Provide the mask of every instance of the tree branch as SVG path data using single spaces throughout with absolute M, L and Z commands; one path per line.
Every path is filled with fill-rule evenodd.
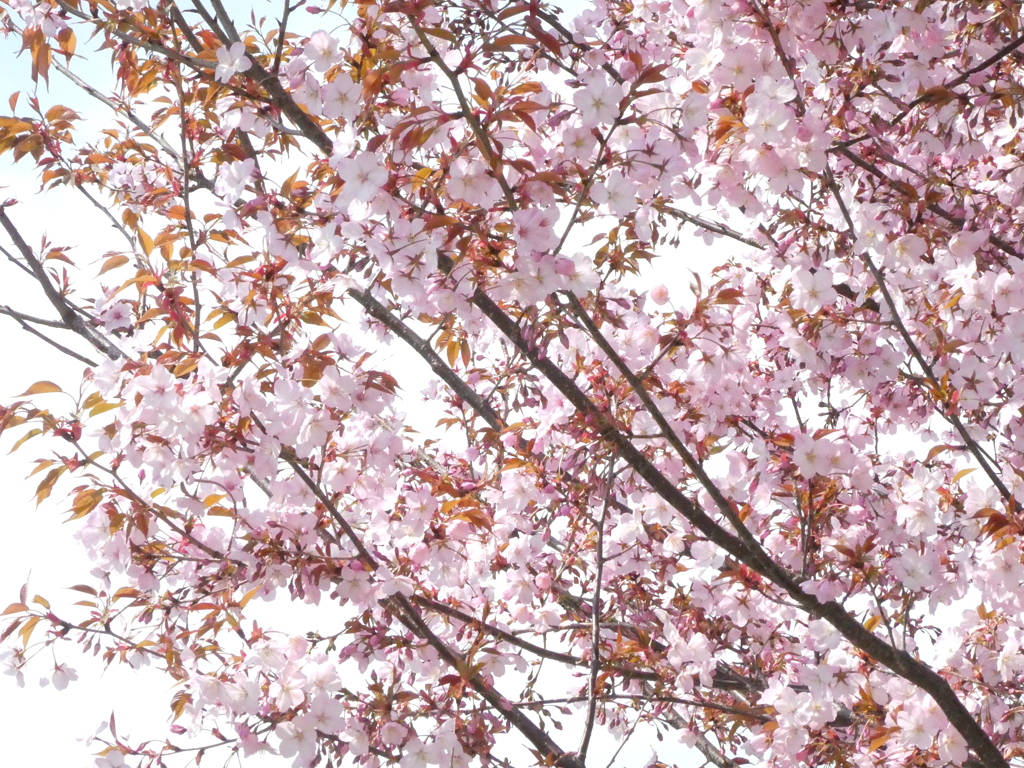
M 113 360 L 124 356 L 120 349 L 90 328 L 67 300 L 51 283 L 42 264 L 36 257 L 6 213 L 6 206 L 0 204 L 0 223 L 29 267 L 48 300 L 60 316 L 63 323 L 63 327 L 76 333 L 97 349 Z
M 601 511 L 595 525 L 596 538 L 595 549 L 595 570 L 593 594 L 591 600 L 591 656 L 587 690 L 587 710 L 583 734 L 577 754 L 580 762 L 585 764 L 596 720 L 598 694 L 597 687 L 602 665 L 600 652 L 601 646 L 600 637 L 601 595 L 604 567 L 604 533 L 612 490 L 612 479 L 615 460 L 608 461 L 608 468 L 605 480 L 605 490 Z

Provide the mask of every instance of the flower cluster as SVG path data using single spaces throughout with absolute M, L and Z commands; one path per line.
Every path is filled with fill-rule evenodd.
M 327 3 L 273 29 L 210 12 L 186 19 L 166 5 L 3 2 L 17 21 L 37 78 L 63 56 L 74 68 L 74 34 L 99 35 L 118 58 L 117 117 L 98 139 L 80 138 L 70 109 L 0 119 L 0 151 L 38 164 L 44 185 L 66 184 L 110 205 L 122 244 L 96 250 L 101 265 L 80 279 L 53 266 L 72 260 L 63 244 L 36 251 L 17 234 L 13 206 L 0 207 L 14 257 L 41 283 L 64 328 L 89 347 L 85 380 L 64 411 L 20 401 L 0 409 L 0 429 L 51 439 L 60 449 L 39 463 L 38 501 L 66 490 L 75 535 L 96 566 L 80 605 L 66 609 L 25 593 L 5 613 L 3 667 L 21 683 L 42 650 L 72 639 L 111 663 L 158 666 L 179 683 L 171 700 L 174 736 L 211 734 L 242 756 L 271 750 L 295 765 L 503 765 L 508 742 L 538 765 L 584 766 L 595 729 L 620 739 L 649 728 L 652 764 L 683 763 L 681 743 L 722 764 L 1007 767 L 1024 740 L 1024 513 L 1024 259 L 1021 10 L 1012 4 L 929 3 L 598 1 L 570 20 L 544 2 Z M 111 729 L 99 765 L 157 766 L 178 745 L 128 742 Z M 57 657 L 44 678 L 62 690 L 77 674 Z M 580 732 L 582 746 L 567 744 L 553 717 L 557 706 Z M 0 310 L 27 326 L 38 320 L 1 304 Z M 60 389 L 40 381 L 25 399 Z

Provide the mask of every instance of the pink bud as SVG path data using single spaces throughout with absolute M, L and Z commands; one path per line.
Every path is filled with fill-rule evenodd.
M 669 299 L 669 293 L 667 287 L 663 285 L 657 285 L 650 290 L 649 295 L 652 301 L 659 306 L 666 304 Z

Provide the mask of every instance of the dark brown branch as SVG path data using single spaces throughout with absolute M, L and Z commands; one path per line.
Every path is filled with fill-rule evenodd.
M 451 648 L 429 628 L 409 598 L 397 594 L 382 601 L 382 605 L 410 630 L 422 639 L 486 701 L 499 712 L 509 725 L 517 730 L 544 756 L 554 764 L 568 768 L 585 768 L 575 756 L 562 750 L 546 731 L 531 720 L 478 674 L 471 672 L 469 664 L 463 656 Z M 366 565 L 375 571 L 379 566 L 378 561 L 366 548 L 361 539 L 330 499 L 302 467 L 293 453 L 289 451 L 281 455 L 297 475 L 339 525 Z
M 420 337 L 367 291 L 351 289 L 347 292 L 364 308 L 369 315 L 381 322 L 418 354 L 429 365 L 433 372 L 447 384 L 459 397 L 470 405 L 487 423 L 494 431 L 501 431 L 505 426 L 504 421 L 484 399 L 467 384 L 448 366 L 444 362 L 428 342 Z
M 91 344 L 96 349 L 112 359 L 123 357 L 122 351 L 87 325 L 81 316 L 52 284 L 41 262 L 35 255 L 6 213 L 6 207 L 0 204 L 0 223 L 29 267 L 48 300 L 60 316 L 63 323 L 63 327 L 76 333 Z
M 593 426 L 594 431 L 613 446 L 633 471 L 710 541 L 779 587 L 809 615 L 827 621 L 850 643 L 883 665 L 929 694 L 969 745 L 989 768 L 1010 768 L 996 746 L 959 699 L 948 683 L 930 667 L 873 634 L 835 601 L 823 602 L 804 591 L 793 577 L 772 559 L 749 549 L 745 542 L 720 526 L 651 463 L 614 424 L 609 415 L 599 409 L 568 375 L 527 341 L 518 325 L 478 287 L 472 298 L 473 302 L 540 373 L 544 375 Z M 451 261 L 441 253 L 442 268 Z
M 471 298 L 474 304 L 533 366 L 552 383 L 591 425 L 596 433 L 611 444 L 630 468 L 710 541 L 782 589 L 808 614 L 831 624 L 854 646 L 930 695 L 968 744 L 989 768 L 1008 768 L 1008 764 L 991 739 L 974 719 L 946 681 L 932 669 L 903 651 L 891 646 L 868 630 L 834 600 L 824 603 L 804 592 L 788 572 L 772 560 L 751 551 L 743 541 L 720 526 L 658 470 L 614 425 L 608 415 L 600 410 L 569 376 L 527 341 L 518 325 L 479 287 Z M 328 155 L 332 151 L 331 143 L 320 127 L 297 106 L 279 84 L 264 72 L 264 84 L 276 105 L 291 117 L 289 110 L 298 112 L 303 122 L 292 118 L 296 125 Z M 534 743 L 535 736 L 541 744 L 549 744 L 549 737 L 529 720 L 522 732 Z M 447 273 L 454 266 L 450 258 L 440 252 L 439 264 Z M 565 753 L 560 753 L 570 760 L 566 765 L 576 767 L 580 762 Z M 505 713 L 510 723 L 519 728 L 519 724 Z M 452 655 L 451 662 L 458 663 L 458 657 Z M 441 643 L 447 654 L 454 653 Z

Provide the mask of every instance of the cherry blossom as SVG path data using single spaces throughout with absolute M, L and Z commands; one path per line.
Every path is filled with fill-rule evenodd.
M 497 181 L 488 174 L 486 166 L 479 160 L 469 160 L 461 158 L 452 165 L 450 177 L 446 187 L 449 195 L 456 199 L 486 208 L 494 204 L 501 196 L 501 190 Z
M 247 71 L 251 66 L 251 61 L 246 55 L 245 43 L 237 42 L 227 46 L 222 47 L 217 50 L 217 65 L 215 73 L 216 79 L 221 82 L 227 82 L 238 73 Z
M 822 307 L 835 301 L 838 296 L 833 286 L 833 276 L 829 269 L 821 269 L 812 270 L 802 270 L 795 275 L 794 305 L 810 313 L 818 312 Z
M 85 120 L 45 88 L 18 87 L 0 124 L 0 152 L 38 175 L 40 196 L 60 187 L 113 224 L 95 236 L 55 226 L 26 238 L 22 202 L 0 205 L 3 251 L 39 289 L 39 311 L 15 294 L 0 301 L 0 314 L 76 365 L 74 381 L 41 380 L 0 408 L 0 432 L 31 459 L 38 514 L 65 510 L 70 540 L 92 559 L 69 601 L 26 585 L 2 614 L 2 666 L 15 682 L 93 685 L 74 652 L 170 678 L 170 733 L 127 737 L 111 721 L 92 743 L 99 765 L 152 768 L 193 740 L 215 760 L 266 754 L 296 765 L 592 765 L 604 743 L 657 764 L 731 763 L 1015 767 L 1024 726 L 1022 578 L 1024 274 L 1019 9 L 954 3 L 600 2 L 570 13 L 545 2 L 325 3 L 285 9 L 277 18 L 211 3 L 181 14 L 174 4 L 3 1 L 24 78 L 67 81 L 107 116 Z M 114 54 L 113 90 L 99 88 L 86 38 Z
M 339 158 L 333 161 L 339 176 L 345 183 L 344 192 L 346 199 L 351 201 L 368 202 L 374 198 L 388 178 L 387 169 L 381 165 L 379 158 L 368 152 L 361 152 L 349 158 Z
M 620 103 L 624 95 L 621 86 L 606 79 L 598 77 L 593 79 L 586 87 L 575 92 L 573 96 L 573 102 L 579 111 L 580 117 L 585 127 L 591 127 L 610 124 L 616 120 L 620 113 Z
M 349 123 L 355 120 L 359 113 L 361 96 L 359 86 L 346 75 L 340 74 L 333 80 L 324 84 L 320 90 L 320 97 L 322 101 L 322 110 L 325 117 L 334 118 L 341 118 Z
M 255 170 L 255 158 L 248 159 L 224 164 L 219 168 L 215 191 L 222 196 L 229 202 L 236 202 L 244 193 L 246 187 Z
M 320 72 L 326 71 L 338 61 L 339 55 L 339 44 L 337 40 L 324 30 L 317 30 L 311 34 L 304 48 L 304 54 L 312 63 L 315 69 Z

